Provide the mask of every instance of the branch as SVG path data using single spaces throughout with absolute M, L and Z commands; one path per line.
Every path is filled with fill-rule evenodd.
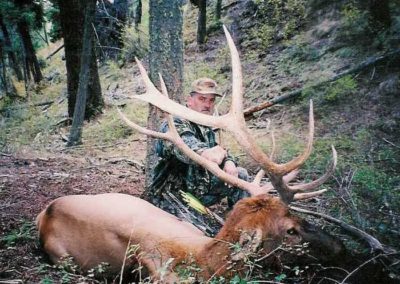
M 365 232 L 359 229 L 340 220 L 325 214 L 317 212 L 310 211 L 305 209 L 293 206 L 289 206 L 289 208 L 297 212 L 304 213 L 306 214 L 315 216 L 320 217 L 328 221 L 336 224 L 348 232 L 352 235 L 360 238 L 369 244 L 370 248 L 371 248 L 372 252 L 384 252 L 386 253 L 390 251 L 390 249 L 384 247 L 377 239 Z
M 50 58 L 60 51 L 64 46 L 64 44 L 61 45 L 61 46 L 56 49 L 56 50 L 46 57 L 46 60 L 50 59 Z
M 347 283 L 346 280 L 349 279 L 349 278 L 363 267 L 369 263 L 373 261 L 374 261 L 380 257 L 382 257 L 382 254 L 379 254 L 370 259 L 366 261 L 360 265 L 355 269 L 348 274 L 340 283 L 340 284 L 344 284 Z
M 0 112 L 4 112 L 10 110 L 15 110 L 27 108 L 31 107 L 46 106 L 50 105 L 54 103 L 54 101 L 44 101 L 46 102 L 42 102 L 34 104 L 21 105 L 19 106 L 11 107 L 0 109 Z
M 36 32 L 36 33 L 47 45 L 48 43 L 44 37 L 37 31 Z
M 286 100 L 297 96 L 301 94 L 305 88 L 316 88 L 328 83 L 335 81 L 347 75 L 356 73 L 370 66 L 381 62 L 386 60 L 395 58 L 400 55 L 400 48 L 399 48 L 380 56 L 373 56 L 368 58 L 363 62 L 353 68 L 338 74 L 329 79 L 307 87 L 296 90 L 280 96 L 276 97 L 269 101 L 264 102 L 258 105 L 248 108 L 244 111 L 244 115 L 246 119 L 250 119 L 254 113 Z

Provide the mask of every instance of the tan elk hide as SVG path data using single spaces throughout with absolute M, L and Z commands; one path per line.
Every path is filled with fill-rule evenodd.
M 97 195 L 75 195 L 58 198 L 52 202 L 37 216 L 37 224 L 42 245 L 52 261 L 56 263 L 61 259 L 70 256 L 84 271 L 103 263 L 109 263 L 110 273 L 119 274 L 125 258 L 128 246 L 138 246 L 138 253 L 125 260 L 125 270 L 130 270 L 139 263 L 146 268 L 153 280 L 157 279 L 169 283 L 180 281 L 174 268 L 191 259 L 200 267 L 199 279 L 207 280 L 212 276 L 222 275 L 226 278 L 243 274 L 243 260 L 257 250 L 266 255 L 284 241 L 286 245 L 295 245 L 309 242 L 309 253 L 318 259 L 324 260 L 336 257 L 342 252 L 342 245 L 337 240 L 299 218 L 290 214 L 286 205 L 277 198 L 264 195 L 244 199 L 238 202 L 226 220 L 225 224 L 215 238 L 206 237 L 203 233 L 193 226 L 139 198 L 124 194 L 110 193 Z M 235 263 L 228 271 L 227 263 Z M 235 244 L 240 244 L 241 250 L 235 249 Z

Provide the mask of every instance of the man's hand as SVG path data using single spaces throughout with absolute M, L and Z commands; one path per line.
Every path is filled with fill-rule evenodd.
M 233 176 L 238 177 L 238 174 L 239 172 L 234 162 L 230 161 L 226 161 L 224 165 L 224 166 L 223 170 L 227 173 Z
M 220 146 L 219 145 L 205 150 L 201 153 L 201 154 L 202 157 L 206 158 L 206 159 L 215 163 L 219 165 L 221 165 L 221 164 L 227 155 L 227 151 Z

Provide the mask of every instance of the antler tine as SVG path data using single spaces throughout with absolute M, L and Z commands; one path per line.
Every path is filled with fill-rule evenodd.
M 296 169 L 291 172 L 287 174 L 283 177 L 283 181 L 286 183 L 288 183 L 294 179 L 295 178 L 296 178 L 299 172 L 299 171 L 300 170 Z
M 273 130 L 271 133 L 272 147 L 271 151 L 270 156 L 271 161 L 275 160 L 274 159 L 276 144 L 275 141 L 276 143 L 275 138 Z
M 174 136 L 178 135 L 179 136 L 175 127 L 174 121 L 173 120 L 173 116 L 169 113 L 165 113 L 165 117 L 166 116 L 169 128 L 168 132 L 171 132 Z M 168 91 L 164 80 L 161 74 L 162 73 L 158 73 L 161 87 L 161 92 L 165 97 L 169 98 Z
M 261 181 L 261 180 L 265 175 L 265 171 L 261 169 L 260 172 L 259 170 L 252 182 L 253 184 L 260 185 Z
M 147 94 L 148 93 L 160 93 L 156 87 L 154 85 L 150 79 L 143 65 L 139 59 L 135 57 L 135 60 L 139 68 L 139 70 L 141 74 L 141 76 L 145 84 Z
M 169 134 L 168 133 L 164 133 L 151 130 L 141 126 L 130 120 L 123 114 L 120 108 L 117 108 L 118 113 L 121 119 L 129 126 L 134 129 L 143 134 L 157 138 L 164 139 L 171 141 L 171 138 Z
M 169 98 L 168 91 L 164 80 L 161 74 L 162 73 L 157 74 L 159 75 L 159 78 L 161 86 L 161 91 L 162 91 L 161 93 L 168 98 Z
M 168 128 L 168 133 L 170 133 L 175 138 L 176 142 L 177 143 L 183 141 L 180 137 L 176 129 L 174 122 L 173 117 L 170 113 L 166 113 L 166 116 L 168 124 L 169 130 Z M 161 86 L 162 93 L 164 96 L 168 98 L 169 97 L 167 88 L 164 80 L 161 74 L 159 72 L 159 78 Z
M 313 192 L 303 193 L 296 193 L 293 198 L 294 201 L 309 199 L 320 195 L 327 191 L 326 189 L 324 189 L 317 191 Z
M 316 180 L 309 183 L 290 186 L 289 187 L 291 191 L 297 193 L 297 192 L 306 191 L 312 190 L 321 185 L 333 174 L 337 164 L 337 154 L 336 150 L 333 145 L 331 146 L 332 150 L 332 159 L 326 171 L 323 176 L 322 176 Z
M 307 145 L 303 153 L 297 157 L 290 161 L 284 164 L 279 165 L 280 170 L 281 174 L 286 174 L 300 167 L 309 157 L 311 153 L 312 149 L 313 142 L 314 136 L 314 123 L 313 106 L 313 102 L 314 101 L 310 100 L 309 117 L 309 131 Z
M 243 83 L 241 65 L 238 51 L 230 34 L 227 29 L 225 25 L 223 25 L 223 29 L 226 37 L 229 49 L 231 54 L 232 74 L 232 96 L 231 109 L 230 111 L 241 124 L 245 125 L 245 121 L 243 111 Z

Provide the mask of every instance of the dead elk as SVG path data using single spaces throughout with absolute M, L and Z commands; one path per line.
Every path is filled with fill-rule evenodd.
M 171 141 L 184 153 L 195 162 L 201 165 L 224 181 L 249 192 L 252 197 L 244 199 L 237 203 L 228 217 L 224 226 L 215 238 L 209 238 L 191 224 L 184 222 L 141 199 L 127 195 L 111 193 L 91 196 L 83 195 L 62 197 L 52 202 L 37 218 L 40 237 L 44 248 L 54 262 L 67 255 L 71 256 L 83 269 L 88 269 L 102 262 L 107 262 L 115 273 L 120 271 L 128 246 L 133 245 L 138 247 L 138 253 L 124 262 L 125 268 L 130 268 L 140 262 L 149 272 L 152 277 L 167 282 L 179 282 L 175 268 L 191 257 L 201 268 L 198 277 L 206 280 L 219 275 L 229 278 L 236 274 L 243 275 L 246 271 L 245 262 L 249 254 L 259 251 L 264 254 L 260 261 L 265 259 L 283 244 L 291 246 L 309 243 L 309 253 L 320 259 L 333 259 L 342 254 L 343 247 L 339 241 L 298 217 L 291 215 L 286 204 L 321 194 L 324 190 L 312 191 L 328 179 L 335 169 L 336 161 L 336 151 L 332 146 L 333 160 L 327 171 L 321 178 L 306 184 L 290 184 L 297 170 L 308 159 L 312 148 L 314 125 L 312 102 L 310 107 L 308 144 L 304 152 L 298 157 L 284 164 L 277 164 L 258 146 L 246 125 L 243 114 L 243 97 L 241 69 L 238 53 L 229 34 L 225 28 L 226 35 L 232 58 L 232 67 L 233 79 L 231 108 L 228 114 L 218 117 L 208 116 L 191 110 L 168 99 L 165 85 L 162 83 L 162 93 L 158 91 L 150 81 L 142 65 L 138 62 L 146 87 L 146 95 L 134 96 L 156 106 L 168 113 L 169 131 L 165 133 L 155 132 L 141 127 L 130 121 L 120 112 L 122 119 L 129 125 L 145 134 Z M 245 152 L 257 162 L 262 169 L 253 182 L 244 181 L 227 174 L 215 164 L 208 161 L 191 150 L 182 140 L 177 133 L 173 123 L 172 114 L 200 124 L 224 129 L 230 132 Z M 263 185 L 259 185 L 264 172 L 269 177 L 270 183 Z M 277 191 L 279 198 L 268 195 L 271 191 Z
M 62 257 L 70 256 L 82 269 L 87 270 L 103 262 L 109 263 L 111 273 L 119 274 L 129 245 L 139 247 L 137 254 L 125 260 L 125 270 L 131 269 L 140 262 L 148 271 L 152 277 L 169 283 L 180 280 L 175 272 L 175 267 L 191 259 L 201 268 L 198 277 L 204 280 L 221 275 L 228 279 L 236 274 L 241 275 L 245 274 L 244 261 L 252 253 L 258 252 L 266 255 L 275 249 L 284 242 L 287 246 L 309 243 L 308 253 L 318 259 L 324 260 L 341 255 L 343 247 L 339 241 L 301 219 L 290 214 L 286 205 L 277 198 L 264 195 L 244 199 L 238 202 L 228 217 L 224 226 L 215 238 L 205 237 L 203 233 L 189 223 L 184 222 L 141 199 L 123 194 L 111 193 L 96 195 L 77 195 L 62 197 L 53 201 L 49 206 L 38 215 L 37 223 L 43 247 L 53 262 L 58 262 Z M 162 269 L 173 259 L 166 274 Z

